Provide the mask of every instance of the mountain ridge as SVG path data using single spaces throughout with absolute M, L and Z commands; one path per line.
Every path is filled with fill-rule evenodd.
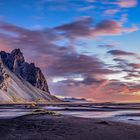
M 0 52 L 0 103 L 18 103 L 23 102 L 21 103 L 28 102 L 56 102 L 60 100 L 56 98 L 57 97 L 51 95 L 49 91 L 48 85 L 44 75 L 43 74 L 40 68 L 36 67 L 35 64 L 31 63 L 30 64 L 26 62 L 22 53 L 20 50 L 21 49 L 16 49 L 11 52 L 12 53 L 7 53 L 3 51 Z
M 1 59 L 5 66 L 6 66 L 13 72 L 18 76 L 20 76 L 34 86 L 44 91 L 49 92 L 49 91 L 48 87 L 47 82 L 40 68 L 36 67 L 34 63 L 30 63 L 30 64 L 25 61 L 23 54 L 20 50 L 21 49 L 15 49 L 9 53 L 3 52 L 5 51 L 0 52 L 0 55 Z

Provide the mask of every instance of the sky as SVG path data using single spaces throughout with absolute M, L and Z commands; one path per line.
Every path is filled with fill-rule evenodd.
M 97 102 L 140 102 L 140 43 L 139 39 L 140 35 L 140 1 L 138 0 L 0 0 L 0 50 L 8 51 L 9 52 L 13 49 L 20 48 L 28 62 L 34 62 L 37 66 L 41 68 L 46 77 L 51 93 L 58 96 L 85 98 Z

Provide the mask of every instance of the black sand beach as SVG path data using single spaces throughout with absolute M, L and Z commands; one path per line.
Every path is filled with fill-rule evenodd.
M 4 120 L 0 120 L 0 139 L 3 140 L 56 140 L 139 140 L 140 138 L 140 126 L 136 125 L 118 122 L 107 121 L 100 119 L 90 119 L 74 117 L 61 115 L 53 115 L 41 114 L 37 114 L 35 115 L 29 115 L 20 117 L 13 119 Z

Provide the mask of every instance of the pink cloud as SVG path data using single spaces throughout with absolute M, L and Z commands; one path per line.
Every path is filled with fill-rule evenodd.
M 123 23 L 120 22 L 115 20 L 104 20 L 95 25 L 93 25 L 92 20 L 90 17 L 86 17 L 82 18 L 73 22 L 56 27 L 55 29 L 62 32 L 65 36 L 65 37 L 74 38 L 72 39 L 82 37 L 92 38 L 100 36 L 108 36 L 121 35 L 125 33 L 130 33 L 139 30 L 139 28 L 138 27 L 133 25 L 133 26 L 128 28 L 124 27 Z
M 93 31 L 93 35 L 98 36 L 114 35 L 120 35 L 124 33 L 130 33 L 138 30 L 140 29 L 136 26 L 135 26 L 128 28 L 122 26 L 124 25 L 120 22 L 113 20 L 104 20 L 102 21 L 98 24 L 96 26 L 94 30 Z
M 137 6 L 138 3 L 137 0 L 118 0 L 120 1 L 116 2 L 117 5 L 123 8 L 128 8 Z M 114 1 L 114 3 L 115 3 L 115 2 Z
M 64 86 L 66 85 L 60 86 L 57 82 L 56 89 L 57 91 L 59 88 L 58 94 L 61 95 L 77 97 L 77 96 L 79 97 L 90 98 L 94 100 L 94 102 L 111 102 L 116 101 L 123 102 L 127 101 L 126 102 L 130 101 L 133 102 L 138 102 L 140 99 L 140 95 L 136 93 L 140 91 L 139 85 L 137 85 L 137 86 L 126 83 L 122 83 L 118 81 L 113 81 L 105 80 L 101 82 L 96 84 L 95 83 L 91 85 L 79 85 Z
M 125 28 L 122 30 L 126 33 L 129 33 L 134 32 L 140 29 L 135 25 L 134 25 L 130 28 Z
M 138 3 L 138 1 L 136 0 L 117 0 L 113 2 L 102 2 L 105 4 L 111 4 L 119 6 L 121 8 L 127 8 L 136 7 Z
M 4 50 L 9 48 L 9 43 L 11 49 L 16 47 L 21 48 L 25 53 L 30 62 L 34 62 L 43 69 L 47 76 L 47 80 L 58 76 L 65 77 L 77 75 L 81 75 L 83 79 L 82 81 L 66 80 L 66 81 L 54 84 L 52 81 L 49 83 L 52 93 L 60 94 L 90 98 L 92 98 L 98 101 L 128 100 L 138 99 L 139 96 L 135 96 L 130 92 L 135 92 L 140 91 L 140 88 L 129 85 L 123 83 L 123 84 L 119 81 L 115 81 L 107 80 L 106 76 L 110 74 L 114 74 L 120 72 L 113 69 L 108 68 L 108 65 L 95 56 L 90 56 L 82 54 L 78 54 L 76 51 L 74 52 L 67 46 L 59 46 L 54 43 L 61 38 L 61 32 L 64 32 L 63 39 L 65 38 L 70 39 L 71 36 L 76 38 L 83 37 L 85 38 L 106 35 L 116 35 L 121 34 L 124 28 L 121 23 L 113 20 L 108 20 L 102 21 L 96 25 L 92 25 L 91 18 L 84 18 L 84 19 L 67 24 L 58 27 L 54 29 L 34 30 L 30 30 L 26 29 L 10 24 L 4 24 L 0 26 L 0 28 L 3 32 L 0 33 L 0 37 L 2 41 L 0 47 L 0 48 Z M 112 51 L 110 53 L 116 56 L 121 55 L 126 55 L 128 56 L 135 55 L 134 53 L 121 51 Z M 139 66 L 134 65 L 134 64 L 130 66 L 137 67 Z M 6 35 L 5 32 L 9 32 Z
M 131 63 L 128 65 L 135 69 L 140 69 L 140 63 Z
M 107 15 L 113 15 L 119 12 L 121 10 L 117 9 L 108 9 L 103 12 Z

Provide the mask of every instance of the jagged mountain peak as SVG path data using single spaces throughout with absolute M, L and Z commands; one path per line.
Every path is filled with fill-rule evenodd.
M 21 49 L 15 49 L 11 52 L 11 55 L 14 59 L 18 59 L 21 63 L 25 62 L 23 54 L 20 50 Z
M 23 54 L 20 49 L 14 49 L 14 50 L 10 52 L 12 53 L 7 53 L 3 51 L 1 52 L 0 53 L 1 59 L 5 66 L 13 72 L 18 76 L 22 77 L 24 79 L 34 86 L 44 91 L 49 92 L 48 86 L 45 78 L 40 68 L 36 67 L 34 63 L 30 63 L 30 64 L 26 62 L 25 61 Z
M 13 54 L 22 54 L 23 56 L 23 54 L 19 48 L 17 48 L 13 50 L 10 52 Z
M 53 100 L 54 101 L 58 101 L 58 99 L 51 95 L 50 94 L 48 87 L 48 85 L 44 75 L 39 67 L 36 67 L 34 63 L 29 63 L 25 61 L 23 54 L 20 49 L 16 49 L 8 53 L 2 50 L 0 53 L 0 60 L 1 58 L 0 65 L 0 101 L 4 99 L 5 99 L 11 102 L 12 101 L 14 102 L 19 101 L 37 101 L 41 99 L 41 100 L 45 101 L 49 101 Z

